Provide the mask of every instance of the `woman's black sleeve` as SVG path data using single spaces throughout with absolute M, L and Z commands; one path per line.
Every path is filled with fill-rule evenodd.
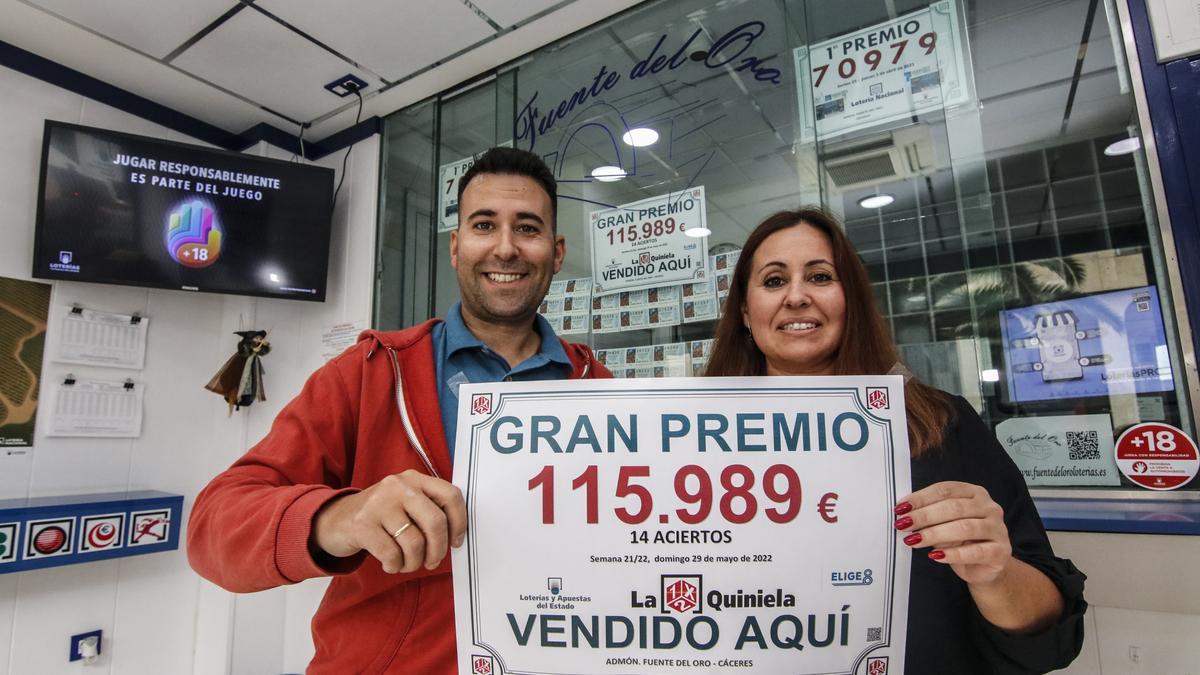
M 963 444 L 960 450 L 967 459 L 972 482 L 986 488 L 993 500 L 1003 507 L 1014 557 L 1027 563 L 1045 574 L 1062 594 L 1064 605 L 1062 616 L 1054 624 L 1035 634 L 1019 635 L 1007 632 L 989 623 L 972 604 L 973 619 L 972 634 L 979 648 L 992 664 L 996 673 L 1041 673 L 1066 667 L 1080 652 L 1084 634 L 1083 617 L 1088 605 L 1083 597 L 1085 575 L 1068 560 L 1055 556 L 1041 520 L 1021 473 L 987 426 L 964 399 L 958 397 L 954 404 L 959 418 L 957 438 L 946 440 Z

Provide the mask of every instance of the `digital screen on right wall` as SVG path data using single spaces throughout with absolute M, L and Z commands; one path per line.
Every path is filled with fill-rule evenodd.
M 1001 311 L 1000 319 L 1009 401 L 1016 403 L 1167 391 L 1175 389 L 1158 291 L 1151 285 Z

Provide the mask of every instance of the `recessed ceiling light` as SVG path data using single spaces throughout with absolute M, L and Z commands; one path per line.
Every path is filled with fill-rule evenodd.
M 895 197 L 891 194 L 883 193 L 864 197 L 857 202 L 861 207 L 869 209 L 878 209 L 890 205 L 895 201 Z
M 613 166 L 601 166 L 594 169 L 591 174 L 594 179 L 604 182 L 611 182 L 620 180 L 628 175 L 621 167 Z
M 712 234 L 711 230 L 705 227 L 698 227 L 685 230 L 685 234 L 690 237 L 699 238 L 708 236 Z
M 639 147 L 645 147 L 653 144 L 659 139 L 659 135 L 654 129 L 641 127 L 629 130 L 622 137 L 623 142 L 630 146 Z
M 1139 137 L 1129 137 L 1112 143 L 1105 148 L 1104 154 L 1108 156 L 1116 156 L 1134 153 L 1141 147 Z

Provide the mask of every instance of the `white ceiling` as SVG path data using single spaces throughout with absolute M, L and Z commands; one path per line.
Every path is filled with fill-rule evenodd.
M 460 0 L 402 0 L 362 0 L 354 11 L 347 11 L 347 6 L 339 2 L 298 3 L 291 0 L 258 0 L 255 5 L 285 19 L 291 24 L 389 82 L 397 81 L 494 35 L 497 30 Z M 539 9 L 541 2 L 512 2 L 520 20 L 526 19 Z
M 39 0 L 32 4 L 78 25 L 87 27 L 100 34 L 160 59 L 165 57 L 231 7 L 230 0 L 199 0 L 187 3 L 153 2 L 148 3 L 137 0 L 114 0 L 103 2 L 80 2 L 76 0 Z
M 0 0 L 0 40 L 236 134 L 262 122 L 296 134 L 300 123 L 312 123 L 305 136 L 317 140 L 353 124 L 358 101 L 353 97 L 339 98 L 323 86 L 349 73 L 366 81 L 363 116 L 384 115 L 476 75 L 639 2 L 635 0 L 347 0 L 335 3 L 312 0 L 154 0 Z

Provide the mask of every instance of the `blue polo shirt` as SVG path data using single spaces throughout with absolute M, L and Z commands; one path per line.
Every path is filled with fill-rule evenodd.
M 450 310 L 445 320 L 432 328 L 439 401 L 444 428 L 452 460 L 454 455 L 458 412 L 458 386 L 465 383 L 512 381 L 531 381 L 564 379 L 570 376 L 573 366 L 550 324 L 540 315 L 536 315 L 535 326 L 542 340 L 537 352 L 515 367 L 510 367 L 506 360 L 483 343 L 471 333 L 463 321 L 461 313 L 461 303 L 456 303 Z

